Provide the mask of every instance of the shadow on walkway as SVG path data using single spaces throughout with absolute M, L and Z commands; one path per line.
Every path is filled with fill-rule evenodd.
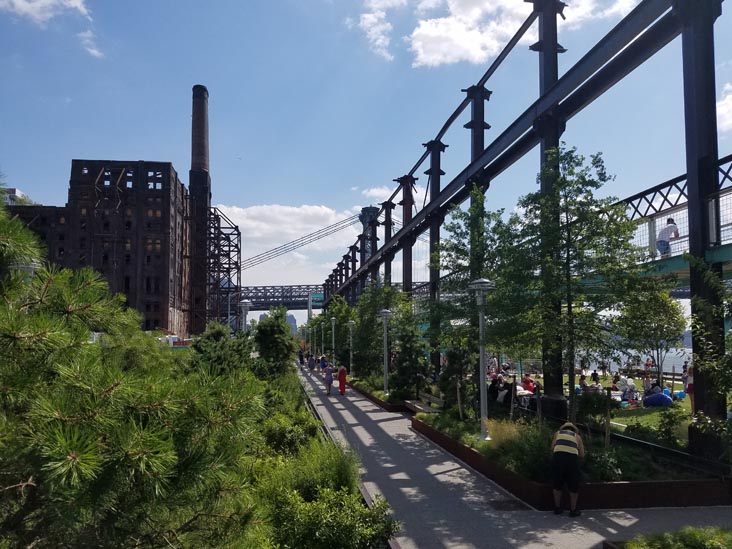
M 598 546 L 603 539 L 626 540 L 637 534 L 675 530 L 685 525 L 732 525 L 732 510 L 725 508 L 656 509 L 619 511 L 588 511 L 577 519 L 534 510 L 412 430 L 408 415 L 384 412 L 369 400 L 350 390 L 342 397 L 335 388 L 329 397 L 318 374 L 311 376 L 301 372 L 300 377 L 310 398 L 336 437 L 359 455 L 362 466 L 362 481 L 371 494 L 379 494 L 388 501 L 403 527 L 396 540 L 403 549 L 414 548 L 424 549 L 447 547 L 474 548 L 535 547 L 589 548 Z

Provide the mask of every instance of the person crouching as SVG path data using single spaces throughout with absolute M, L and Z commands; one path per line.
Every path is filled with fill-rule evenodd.
M 553 455 L 551 464 L 553 480 L 553 493 L 555 506 L 554 513 L 558 515 L 562 513 L 561 501 L 563 486 L 567 484 L 570 494 L 570 516 L 575 517 L 581 514 L 577 507 L 580 472 L 580 459 L 584 458 L 585 452 L 583 443 L 576 426 L 570 422 L 565 422 L 554 436 L 551 447 Z

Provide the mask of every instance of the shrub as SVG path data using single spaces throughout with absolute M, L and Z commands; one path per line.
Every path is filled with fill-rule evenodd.
M 640 423 L 632 423 L 627 426 L 623 432 L 623 435 L 645 441 L 655 443 L 659 443 L 657 431 L 652 427 L 644 425 Z
M 619 461 L 615 450 L 611 448 L 607 449 L 603 448 L 593 448 L 592 451 L 587 452 L 587 458 L 583 466 L 583 469 L 591 481 L 595 481 L 608 482 L 617 481 L 622 478 L 623 472 L 619 465 Z
M 578 400 L 577 423 L 589 424 L 597 426 L 604 424 L 608 406 L 610 407 L 611 418 L 614 414 L 614 411 L 619 408 L 619 403 L 614 400 L 608 399 L 607 395 L 600 393 L 583 393 Z
M 488 420 L 488 431 L 492 439 L 491 443 L 486 446 L 486 453 L 508 469 L 535 481 L 545 481 L 550 478 L 551 445 L 552 433 L 546 428 L 535 423 L 524 420 L 513 422 L 502 420 Z
M 732 546 L 732 530 L 714 527 L 700 528 L 687 527 L 677 532 L 646 536 L 639 536 L 631 540 L 625 545 L 626 549 L 723 549 Z
M 672 406 L 668 407 L 661 411 L 660 418 L 656 431 L 657 437 L 660 442 L 673 447 L 681 447 L 678 435 L 683 423 L 689 418 L 689 415 L 677 401 Z
M 297 453 L 301 447 L 317 434 L 318 428 L 318 423 L 314 418 L 305 412 L 301 412 L 293 416 L 288 416 L 284 414 L 277 412 L 265 420 L 263 427 L 263 434 L 266 442 L 275 452 L 287 455 L 293 455 Z
M 276 519 L 273 541 L 280 547 L 311 549 L 350 548 L 358 549 L 381 548 L 385 546 L 388 539 L 398 531 L 398 524 L 389 514 L 389 506 L 383 501 L 379 499 L 371 510 L 363 504 L 359 493 L 351 493 L 346 489 L 336 490 L 325 488 L 318 491 L 317 496 L 313 501 L 306 501 L 298 492 L 291 490 L 286 493 Z
M 346 453 L 336 445 L 315 439 L 305 446 L 301 447 L 297 457 L 285 466 L 273 466 L 260 481 L 260 493 L 264 500 L 277 507 L 277 498 L 289 490 L 296 490 L 306 502 L 313 500 L 320 488 L 329 488 L 335 490 L 346 488 L 351 492 L 357 492 L 358 472 L 358 464 L 355 456 L 350 453 Z

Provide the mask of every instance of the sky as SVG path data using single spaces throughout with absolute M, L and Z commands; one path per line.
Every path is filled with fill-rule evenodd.
M 476 82 L 531 10 L 531 4 L 519 0 L 149 0 L 0 0 L 0 167 L 8 187 L 18 187 L 38 203 L 61 206 L 66 202 L 71 162 L 74 158 L 171 161 L 186 185 L 190 163 L 191 86 L 201 83 L 209 88 L 210 162 L 213 200 L 242 230 L 242 258 L 248 258 L 358 213 L 361 207 L 385 200 L 395 188 L 394 179 L 408 172 L 465 94 L 461 91 Z M 586 156 L 602 150 L 608 169 L 617 179 L 603 192 L 621 198 L 685 172 L 680 37 L 570 121 L 562 139 Z M 538 39 L 536 24 L 486 85 L 493 93 L 486 106 L 487 144 L 538 97 L 538 55 L 527 48 Z M 357 237 L 355 226 L 243 273 L 243 284 L 321 284 Z M 560 56 L 560 76 L 637 4 L 638 0 L 567 0 L 566 21 L 560 21 L 559 41 L 568 51 Z M 715 29 L 717 103 L 720 157 L 732 153 L 732 16 L 726 1 Z M 486 196 L 488 208 L 514 209 L 518 197 L 536 189 L 539 154 L 536 149 L 494 181 Z M 442 140 L 449 146 L 444 155 L 445 184 L 469 162 L 469 135 L 464 114 Z M 415 271 L 416 281 L 425 276 L 426 246 L 418 241 L 415 256 L 424 274 Z M 417 203 L 424 203 L 425 165 L 419 172 Z

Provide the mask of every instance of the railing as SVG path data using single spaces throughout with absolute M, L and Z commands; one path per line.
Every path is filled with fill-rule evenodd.
M 638 246 L 648 248 L 650 259 L 656 259 L 658 255 L 656 248 L 656 236 L 669 217 L 673 218 L 679 230 L 679 238 L 671 241 L 671 256 L 681 255 L 688 250 L 688 200 L 686 174 L 667 181 L 621 201 L 627 205 L 629 218 L 641 221 L 636 230 L 633 242 Z M 720 244 L 732 243 L 732 154 L 720 159 L 718 165 L 719 178 L 717 199 L 719 203 Z

